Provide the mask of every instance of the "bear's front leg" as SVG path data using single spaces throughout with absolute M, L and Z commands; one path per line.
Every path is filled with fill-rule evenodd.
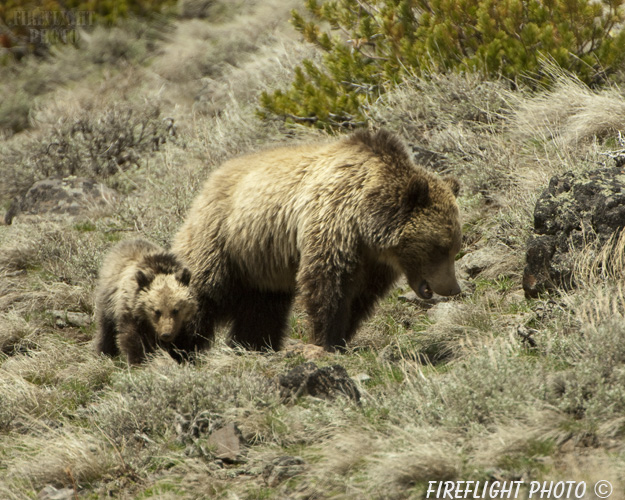
M 135 320 L 130 318 L 120 320 L 119 330 L 118 345 L 121 353 L 126 355 L 127 361 L 129 365 L 137 365 L 143 363 L 146 359 L 146 355 L 155 350 L 147 340 L 145 332 L 141 332 L 141 325 L 137 324 Z
M 98 330 L 95 341 L 95 348 L 97 353 L 101 353 L 110 356 L 116 356 L 119 352 L 118 346 L 116 340 L 118 333 L 116 321 L 113 314 L 102 311 L 98 311 L 97 318 L 97 322 Z
M 317 259 L 308 266 L 303 260 L 298 279 L 298 287 L 311 322 L 313 331 L 313 342 L 331 352 L 340 349 L 345 349 L 348 340 L 347 336 L 350 325 L 352 302 L 357 291 L 359 280 L 358 266 L 353 263 L 339 261 L 338 265 L 327 259 Z

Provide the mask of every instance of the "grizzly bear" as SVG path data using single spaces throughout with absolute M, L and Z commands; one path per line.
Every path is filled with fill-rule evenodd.
M 311 320 L 313 341 L 329 351 L 345 347 L 364 319 L 370 315 L 376 303 L 403 273 L 411 287 L 423 298 L 431 298 L 433 292 L 446 296 L 457 294 L 461 291 L 455 276 L 454 262 L 461 245 L 461 228 L 456 197 L 460 185 L 454 178 L 442 178 L 415 165 L 400 140 L 386 131 L 361 131 L 333 143 L 274 149 L 229 161 L 211 173 L 173 242 L 172 249 L 192 271 L 191 285 L 199 304 L 195 327 L 198 334 L 212 338 L 216 324 L 230 322 L 230 342 L 251 349 L 279 349 L 286 330 L 289 312 L 295 296 L 303 303 Z
M 140 239 L 122 241 L 107 255 L 102 266 L 96 291 L 96 317 L 98 329 L 95 342 L 97 352 L 112 356 L 123 353 L 130 365 L 142 364 L 148 354 L 155 352 L 158 347 L 167 350 L 177 361 L 181 361 L 196 342 L 189 342 L 191 333 L 189 325 L 197 309 L 197 303 L 189 287 L 191 272 L 179 262 L 175 255 L 150 242 Z

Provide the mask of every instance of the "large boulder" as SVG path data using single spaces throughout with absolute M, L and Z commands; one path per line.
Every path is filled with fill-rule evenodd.
M 17 215 L 22 214 L 36 215 L 55 214 L 63 214 L 76 215 L 96 209 L 100 210 L 110 208 L 120 198 L 117 192 L 94 180 L 86 178 L 72 176 L 67 178 L 51 177 L 34 183 L 23 196 L 16 198 L 5 215 L 5 224 L 9 225 Z
M 571 252 L 572 248 L 579 249 L 591 242 L 605 243 L 625 227 L 625 170 L 620 164 L 600 168 L 581 174 L 570 172 L 555 176 L 550 180 L 548 188 L 543 192 L 536 204 L 534 214 L 534 233 L 528 241 L 523 284 L 526 297 L 535 297 L 542 293 L 560 288 L 569 289 L 575 286 L 573 271 L 574 267 L 574 256 Z

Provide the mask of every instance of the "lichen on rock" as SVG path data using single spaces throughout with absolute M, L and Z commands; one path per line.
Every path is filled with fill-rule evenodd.
M 527 245 L 526 262 L 523 278 L 523 288 L 527 297 L 536 297 L 541 293 L 555 290 L 560 288 L 569 289 L 575 286 L 574 265 L 574 256 L 570 249 L 580 249 L 590 242 L 597 241 L 601 244 L 608 242 L 613 236 L 625 227 L 625 169 L 618 164 L 603 167 L 580 174 L 569 172 L 555 176 L 550 180 L 548 188 L 542 193 L 536 204 L 534 212 L 534 234 L 530 237 Z

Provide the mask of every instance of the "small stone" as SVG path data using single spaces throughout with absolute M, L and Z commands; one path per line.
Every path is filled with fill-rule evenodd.
M 208 445 L 215 448 L 215 457 L 226 462 L 237 462 L 240 458 L 244 446 L 242 434 L 235 423 L 229 423 L 224 426 L 212 432 L 208 438 Z
M 312 344 L 305 343 L 298 339 L 289 339 L 283 349 L 284 353 L 288 357 L 296 355 L 301 355 L 307 360 L 317 360 L 325 357 L 329 354 L 323 347 Z
M 439 302 L 427 311 L 428 318 L 435 322 L 443 321 L 452 317 L 456 314 L 463 308 L 462 304 L 454 302 Z
M 414 304 L 422 308 L 426 309 L 438 303 L 443 302 L 450 300 L 450 297 L 442 296 L 434 293 L 431 299 L 423 299 L 417 295 L 414 291 L 410 290 L 398 296 L 398 300 L 409 303 Z M 462 283 L 460 283 L 463 291 Z
M 70 488 L 66 488 L 58 489 L 51 485 L 47 485 L 38 493 L 37 498 L 40 500 L 72 500 L 75 496 L 75 490 Z
M 88 327 L 91 323 L 91 316 L 85 313 L 67 311 L 59 310 L 50 310 L 51 314 L 55 317 L 57 327 L 62 328 L 69 326 L 78 327 Z
M 460 273 L 466 273 L 467 277 L 474 278 L 481 274 L 486 278 L 496 278 L 505 267 L 505 262 L 509 260 L 511 253 L 498 246 L 486 246 L 464 255 L 457 263 Z

